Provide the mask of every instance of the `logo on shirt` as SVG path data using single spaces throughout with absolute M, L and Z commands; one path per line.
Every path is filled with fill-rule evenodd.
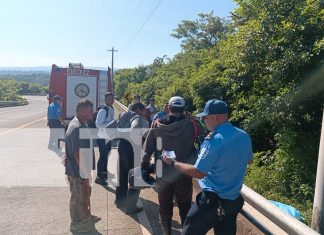
M 199 154 L 199 158 L 201 159 L 205 159 L 208 154 L 208 149 L 204 147 L 203 147 L 200 152 Z

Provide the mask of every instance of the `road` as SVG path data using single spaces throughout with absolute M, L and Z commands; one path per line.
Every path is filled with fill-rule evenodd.
M 0 212 L 0 234 L 72 234 L 69 230 L 69 200 L 70 194 L 68 184 L 65 177 L 64 168 L 61 162 L 64 151 L 50 151 L 47 147 L 49 135 L 49 129 L 46 125 L 46 114 L 47 102 L 46 97 L 31 96 L 26 98 L 30 101 L 28 106 L 0 108 Z M 91 234 L 149 234 L 151 229 L 150 225 L 147 220 L 146 213 L 142 212 L 137 215 L 129 216 L 114 206 L 114 185 L 116 185 L 116 178 L 112 177 L 108 188 L 93 184 L 91 200 L 92 212 L 103 219 L 93 229 Z M 109 157 L 109 168 L 110 176 L 116 176 L 117 160 L 117 152 L 114 148 Z M 95 156 L 99 155 L 96 147 Z M 94 170 L 93 177 L 96 174 Z
M 26 106 L 3 108 L 0 109 L 0 173 L 0 186 L 28 186 L 61 185 L 65 184 L 65 179 L 57 174 L 58 170 L 62 171 L 62 165 L 57 164 L 63 154 L 50 151 L 47 148 L 49 131 L 46 125 L 46 112 L 47 102 L 46 97 L 35 96 L 31 96 L 27 98 L 31 104 Z
M 69 193 L 68 185 L 65 178 L 63 165 L 61 163 L 61 158 L 64 153 L 61 151 L 54 152 L 47 149 L 49 134 L 49 130 L 46 124 L 46 114 L 47 102 L 46 97 L 34 96 L 28 96 L 29 105 L 20 107 L 0 108 L 0 115 L 0 212 L 0 234 L 71 234 L 69 231 L 69 213 L 68 209 Z M 96 228 L 92 234 L 107 234 L 107 191 L 100 188 L 94 188 L 93 193 L 93 202 L 92 206 L 94 210 L 98 211 L 98 215 L 102 217 L 102 221 L 97 224 Z
M 24 106 L 20 106 L 0 108 L 0 127 L 1 129 L 8 128 L 16 128 L 25 124 L 33 122 L 46 117 L 47 108 L 48 102 L 45 96 L 25 96 L 29 102 L 29 105 Z

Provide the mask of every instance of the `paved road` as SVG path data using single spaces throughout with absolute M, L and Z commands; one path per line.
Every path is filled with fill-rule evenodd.
M 46 117 L 46 113 L 48 102 L 47 104 L 47 100 L 45 96 L 26 96 L 24 97 L 28 99 L 30 105 L 22 106 L 8 107 L 0 108 L 0 128 L 15 128 L 23 125 Z
M 47 101 L 45 97 L 27 97 L 30 102 L 28 106 L 5 108 L 0 108 L 0 212 L 0 234 L 72 234 L 69 230 L 69 213 L 68 209 L 70 192 L 64 174 L 64 168 L 60 161 L 64 151 L 53 152 L 47 149 L 49 130 L 46 126 L 46 113 Z M 141 234 L 149 229 L 144 226 L 140 226 L 137 215 L 131 217 L 125 214 L 113 205 L 114 197 L 114 187 L 104 188 L 94 184 L 91 200 L 93 213 L 103 218 L 96 226 L 91 234 L 129 234 Z M 111 175 L 115 175 L 117 160 L 116 150 L 109 159 Z
M 35 97 L 31 96 L 27 98 L 31 104 L 26 106 L 3 108 L 0 109 L 0 180 L 0 186 L 26 186 L 65 185 L 65 178 L 57 173 L 62 171 L 62 165 L 58 164 L 63 153 L 58 154 L 47 149 L 47 141 L 49 137 L 49 131 L 46 125 L 46 112 L 47 102 L 46 97 L 37 96 Z

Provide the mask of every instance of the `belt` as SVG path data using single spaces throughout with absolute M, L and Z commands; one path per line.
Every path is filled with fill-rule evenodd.
M 220 200 L 226 200 L 221 198 L 220 198 L 217 193 L 209 191 L 203 191 L 200 193 L 204 194 L 207 199 L 209 199 L 211 203 L 214 203 L 219 201 Z
M 220 201 L 223 203 L 229 204 L 244 200 L 241 194 L 235 199 L 233 200 L 228 199 L 224 199 L 218 196 L 218 194 L 214 192 L 208 191 L 203 190 L 202 192 L 201 190 L 201 194 L 204 194 L 206 198 L 210 200 L 211 203 L 214 203 Z

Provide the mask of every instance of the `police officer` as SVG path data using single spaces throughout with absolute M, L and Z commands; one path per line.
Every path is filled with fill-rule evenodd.
M 235 127 L 228 121 L 228 107 L 226 103 L 220 100 L 212 99 L 207 102 L 203 112 L 195 116 L 201 117 L 210 133 L 205 139 L 201 147 L 198 158 L 195 165 L 191 165 L 179 162 L 164 156 L 163 161 L 181 172 L 193 177 L 200 179 L 199 184 L 202 190 L 196 197 L 196 201 L 192 206 L 187 216 L 183 227 L 182 234 L 195 234 L 193 235 L 206 234 L 212 227 L 217 235 L 236 235 L 236 218 L 243 205 L 244 200 L 240 193 L 248 162 L 251 162 L 253 157 L 251 140 L 248 134 L 242 130 Z
M 59 136 L 57 134 L 59 133 L 55 131 L 55 129 L 60 128 L 67 128 L 67 125 L 63 119 L 62 114 L 63 116 L 62 107 L 62 102 L 63 98 L 59 95 L 55 95 L 52 102 L 48 107 L 47 117 L 48 121 L 47 125 L 49 126 L 50 130 L 50 136 L 48 146 L 49 150 L 50 149 L 58 148 L 58 140 Z

